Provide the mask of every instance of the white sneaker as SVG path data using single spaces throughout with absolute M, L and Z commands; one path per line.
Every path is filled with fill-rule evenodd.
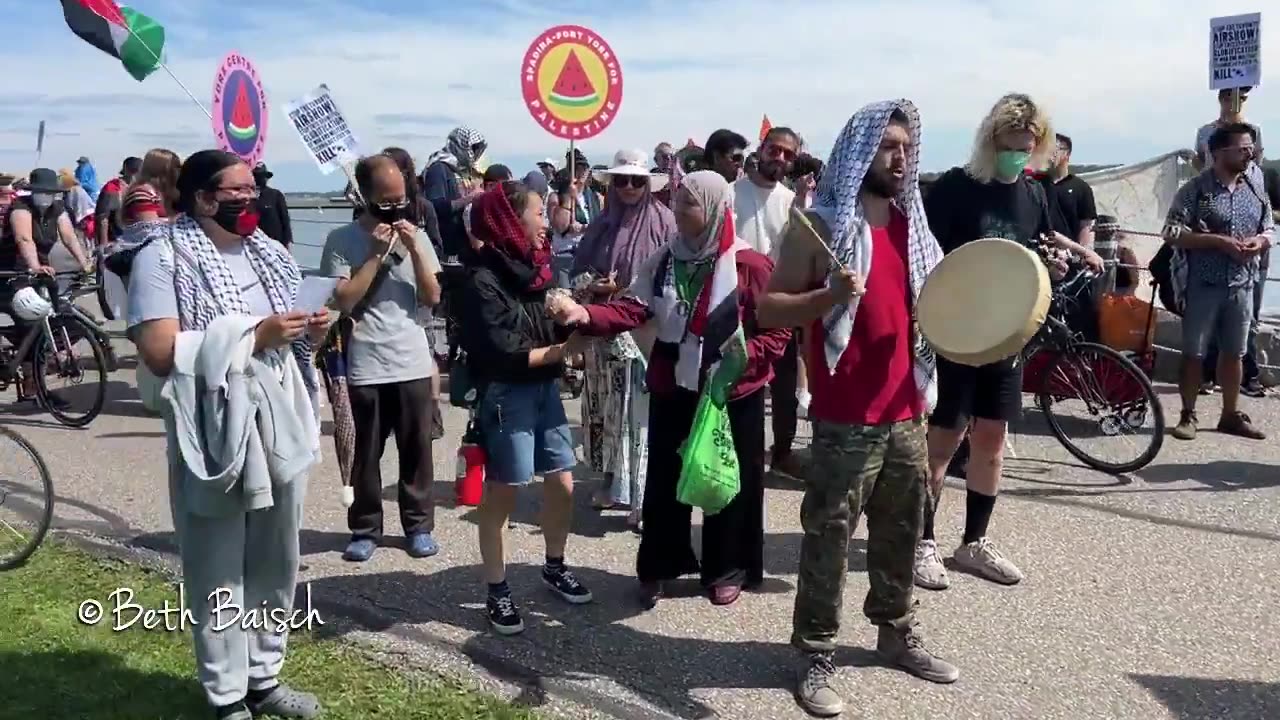
M 808 419 L 810 402 L 811 402 L 811 394 L 806 390 L 802 390 L 797 393 L 798 410 L 797 414 L 800 419 Z
M 1011 585 L 1019 583 L 1024 577 L 1019 568 L 1001 554 L 989 538 L 983 537 L 976 541 L 963 545 L 956 550 L 954 557 L 956 563 L 970 572 L 997 583 Z
M 936 542 L 932 540 L 921 540 L 917 546 L 913 574 L 915 584 L 919 587 L 931 590 L 943 590 L 949 588 L 949 580 L 946 569 L 938 554 Z

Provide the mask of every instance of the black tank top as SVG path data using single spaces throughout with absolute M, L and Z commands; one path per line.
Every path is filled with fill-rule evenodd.
M 0 270 L 13 271 L 25 267 L 18 250 L 11 223 L 13 212 L 24 209 L 30 213 L 33 219 L 32 226 L 32 234 L 40 263 L 48 265 L 50 253 L 59 240 L 58 220 L 66 210 L 62 200 L 56 200 L 42 215 L 34 205 L 29 197 L 16 198 L 8 214 L 6 225 L 0 233 Z

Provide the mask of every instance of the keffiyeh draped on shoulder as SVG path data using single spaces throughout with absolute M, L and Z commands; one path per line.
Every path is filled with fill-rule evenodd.
M 907 149 L 905 185 L 894 203 L 907 219 L 909 228 L 908 259 L 913 307 L 926 278 L 943 257 L 943 252 L 929 228 L 919 187 L 919 161 L 921 130 L 920 114 L 914 103 L 904 98 L 868 104 L 852 116 L 836 141 L 816 193 L 814 210 L 829 226 L 832 236 L 832 249 L 845 266 L 867 278 L 872 260 L 870 228 L 865 218 L 860 199 L 861 185 L 872 165 L 895 110 L 907 118 L 910 143 Z M 848 306 L 834 308 L 824 321 L 826 333 L 825 353 L 828 367 L 833 373 L 850 340 L 858 303 L 855 297 Z M 935 393 L 935 360 L 932 352 L 916 332 L 916 382 L 930 407 Z

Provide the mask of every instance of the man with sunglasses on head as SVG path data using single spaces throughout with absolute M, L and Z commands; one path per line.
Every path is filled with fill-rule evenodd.
M 718 129 L 708 138 L 704 152 L 705 169 L 714 170 L 732 184 L 742 176 L 749 141 L 743 136 L 728 129 Z
M 340 278 L 335 295 L 338 309 L 353 322 L 345 338 L 350 401 L 356 432 L 351 473 L 355 498 L 347 513 L 352 539 L 342 557 L 350 562 L 369 560 L 383 536 L 381 459 L 388 437 L 394 432 L 399 456 L 398 506 L 409 555 L 421 558 L 437 554 L 438 547 L 432 536 L 434 526 L 432 444 L 434 394 L 431 379 L 436 370 L 429 339 L 417 322 L 419 306 L 433 307 L 440 302 L 439 263 L 428 235 L 409 220 L 411 197 L 405 175 L 391 156 L 381 154 L 361 159 L 354 172 L 357 185 L 367 210 L 358 220 L 329 233 L 321 259 L 321 274 Z
M 795 193 L 783 182 L 791 173 L 799 153 L 800 139 L 791 128 L 778 126 L 768 132 L 755 156 L 756 161 L 732 184 L 735 228 L 739 237 L 757 251 L 768 256 L 776 263 L 778 250 L 789 219 L 789 212 L 795 200 Z M 792 337 L 783 355 L 775 364 L 775 374 L 770 386 L 774 446 L 772 452 L 771 468 L 774 472 L 799 480 L 804 473 L 790 451 L 796 432 L 800 399 L 796 396 L 799 383 L 798 348 L 798 330 Z M 708 141 L 709 152 L 715 138 Z M 718 152 L 717 157 L 723 159 L 724 155 Z

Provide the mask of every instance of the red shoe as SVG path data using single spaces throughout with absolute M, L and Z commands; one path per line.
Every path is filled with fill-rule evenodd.
M 710 594 L 710 599 L 713 605 L 722 606 L 727 606 L 736 602 L 740 597 L 742 590 L 741 585 L 724 585 L 712 587 Z

